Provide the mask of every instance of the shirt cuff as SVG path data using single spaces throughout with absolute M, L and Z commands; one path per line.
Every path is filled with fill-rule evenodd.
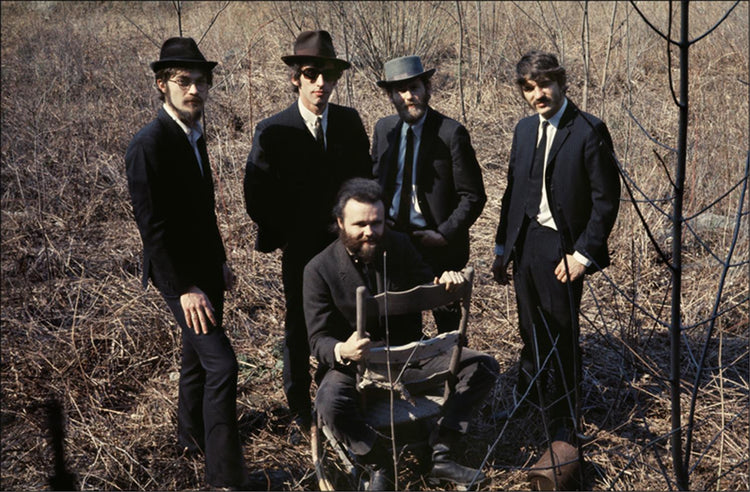
M 343 359 L 340 352 L 343 342 L 337 342 L 334 347 L 334 351 L 335 359 L 338 364 L 345 365 L 349 365 L 352 361 Z
M 496 256 L 503 256 L 504 252 L 504 245 L 496 244 L 494 250 Z
M 573 255 L 574 259 L 580 263 L 584 266 L 588 268 L 591 264 L 593 262 L 586 257 L 582 254 L 577 251 L 574 251 Z

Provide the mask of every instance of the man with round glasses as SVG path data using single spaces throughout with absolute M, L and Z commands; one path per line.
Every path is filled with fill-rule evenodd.
M 300 439 L 299 429 L 306 432 L 311 425 L 311 416 L 309 347 L 302 303 L 303 270 L 307 262 L 336 238 L 336 228 L 331 213 L 339 186 L 350 177 L 370 177 L 369 141 L 359 114 L 354 109 L 330 103 L 329 99 L 343 71 L 350 67 L 350 62 L 337 58 L 330 34 L 325 31 L 303 31 L 294 42 L 294 54 L 281 57 L 290 70 L 290 79 L 298 99 L 286 109 L 260 122 L 255 130 L 251 152 L 248 156 L 244 181 L 244 193 L 247 212 L 257 225 L 256 250 L 265 252 L 282 249 L 282 277 L 286 308 L 283 356 L 283 382 L 290 412 L 295 421 L 290 438 L 294 443 Z
M 178 452 L 188 455 L 205 454 L 207 483 L 213 487 L 242 488 L 247 482 L 239 436 L 236 411 L 237 359 L 222 324 L 224 291 L 233 288 L 234 276 L 228 265 L 215 214 L 214 188 L 201 120 L 216 62 L 207 61 L 192 38 L 176 37 L 164 41 L 159 60 L 151 64 L 160 98 L 164 103 L 156 118 L 136 134 L 127 149 L 125 157 L 128 183 L 134 214 L 143 242 L 143 282 L 145 287 L 149 278 L 162 295 L 181 328 L 182 349 L 177 416 Z

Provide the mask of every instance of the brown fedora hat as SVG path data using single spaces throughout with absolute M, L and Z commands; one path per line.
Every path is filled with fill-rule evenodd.
M 174 37 L 166 40 L 161 47 L 159 60 L 155 61 L 150 64 L 151 69 L 155 72 L 167 67 L 174 67 L 197 68 L 211 71 L 219 62 L 207 61 L 192 38 L 186 37 Z
M 349 68 L 351 64 L 345 60 L 337 58 L 330 34 L 327 31 L 322 30 L 318 31 L 304 31 L 300 33 L 295 41 L 293 49 L 294 54 L 280 57 L 288 65 L 311 59 L 328 60 L 335 62 L 343 69 Z
M 388 61 L 384 64 L 385 79 L 375 82 L 379 87 L 386 88 L 391 84 L 403 82 L 419 77 L 430 78 L 437 70 L 433 68 L 425 71 L 422 64 L 420 57 L 415 55 L 411 55 L 393 59 Z

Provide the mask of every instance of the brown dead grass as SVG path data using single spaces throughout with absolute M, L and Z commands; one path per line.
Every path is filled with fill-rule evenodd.
M 152 117 L 158 107 L 148 65 L 159 51 L 128 19 L 159 42 L 176 32 L 177 20 L 171 3 L 2 3 L 2 312 L 2 461 L 0 465 L 2 489 L 44 489 L 53 471 L 44 404 L 53 397 L 65 408 L 68 464 L 82 488 L 116 490 L 183 490 L 203 487 L 202 462 L 178 458 L 173 450 L 179 353 L 179 334 L 158 293 L 140 288 L 140 242 L 129 205 L 122 156 L 132 134 Z M 220 61 L 207 119 L 210 155 L 216 178 L 219 223 L 240 284 L 227 298 L 225 322 L 240 362 L 238 406 L 245 455 L 250 471 L 266 475 L 268 488 L 301 490 L 316 488 L 309 448 L 288 444 L 288 420 L 281 383 L 280 346 L 284 329 L 279 255 L 253 252 L 255 228 L 244 211 L 241 182 L 255 124 L 293 101 L 280 56 L 290 50 L 293 26 L 330 29 L 342 55 L 344 36 L 352 44 L 366 24 L 354 23 L 355 15 L 374 16 L 377 9 L 404 9 L 402 3 L 349 3 L 342 18 L 332 2 L 230 4 L 200 46 L 208 58 Z M 465 448 L 465 461 L 478 464 L 487 456 L 488 489 L 526 489 L 525 469 L 539 457 L 545 440 L 532 413 L 506 423 L 492 417 L 509 408 L 519 346 L 513 290 L 495 285 L 488 273 L 513 126 L 527 112 L 511 84 L 513 64 L 527 48 L 562 49 L 571 80 L 570 97 L 580 103 L 583 89 L 579 3 L 482 3 L 481 64 L 476 2 L 462 2 L 465 37 L 463 72 L 466 122 L 483 168 L 489 202 L 472 231 L 473 263 L 478 272 L 472 309 L 470 346 L 494 354 L 503 368 L 494 396 L 481 411 Z M 584 412 L 588 484 L 591 489 L 659 490 L 675 487 L 670 451 L 669 320 L 670 271 L 656 254 L 626 194 L 612 239 L 613 266 L 590 279 L 583 302 Z M 653 152 L 662 156 L 671 170 L 676 157 L 646 138 L 627 114 L 628 109 L 654 137 L 671 146 L 677 141 L 677 112 L 668 89 L 664 46 L 627 5 L 619 2 L 606 88 L 601 89 L 612 3 L 590 3 L 592 57 L 588 109 L 608 121 L 623 169 L 649 198 L 669 198 L 668 178 Z M 721 311 L 708 346 L 705 368 L 698 384 L 690 484 L 694 489 L 739 490 L 748 489 L 748 224 L 746 216 L 721 296 Z M 748 146 L 748 3 L 742 3 L 728 21 L 691 51 L 691 111 L 685 216 L 697 213 L 741 179 Z M 682 422 L 686 421 L 707 326 L 719 285 L 721 266 L 688 231 L 684 242 L 683 323 L 691 327 L 683 336 Z M 422 30 L 429 14 L 450 26 L 431 42 L 429 66 L 436 66 L 434 107 L 460 120 L 456 3 L 409 4 L 410 15 L 398 17 L 406 34 Z M 391 109 L 364 65 L 342 82 L 333 100 L 358 108 L 368 129 Z M 702 240 L 723 260 L 729 250 L 740 193 L 736 189 L 709 211 L 718 219 L 694 224 Z M 184 33 L 199 38 L 221 5 L 183 2 Z M 691 31 L 697 35 L 719 18 L 727 2 L 698 2 L 691 6 Z M 670 252 L 670 223 L 655 207 L 639 204 L 661 248 Z M 639 4 L 658 26 L 666 26 L 666 3 Z M 414 474 L 406 476 L 408 489 L 427 487 Z M 657 202 L 668 213 L 668 202 Z

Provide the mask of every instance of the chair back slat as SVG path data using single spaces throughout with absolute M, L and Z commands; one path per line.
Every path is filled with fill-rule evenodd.
M 460 301 L 461 317 L 458 330 L 441 334 L 433 338 L 421 340 L 398 346 L 371 348 L 366 359 L 360 362 L 358 369 L 358 389 L 363 390 L 369 388 L 391 389 L 405 393 L 400 396 L 410 398 L 409 392 L 420 392 L 444 385 L 444 399 L 453 390 L 460 358 L 462 342 L 465 338 L 474 270 L 470 267 L 463 271 L 466 281 L 458 288 L 450 292 L 446 290 L 444 285 L 421 285 L 406 291 L 395 292 L 389 291 L 372 297 L 364 286 L 357 289 L 357 327 L 359 335 L 364 337 L 368 322 L 374 322 L 386 314 L 393 316 L 423 312 Z M 436 357 L 451 350 L 450 364 L 443 368 L 437 368 L 430 374 L 420 373 L 409 379 L 416 371 L 405 371 L 404 367 L 418 367 L 428 360 Z M 392 381 L 389 382 L 389 364 Z

